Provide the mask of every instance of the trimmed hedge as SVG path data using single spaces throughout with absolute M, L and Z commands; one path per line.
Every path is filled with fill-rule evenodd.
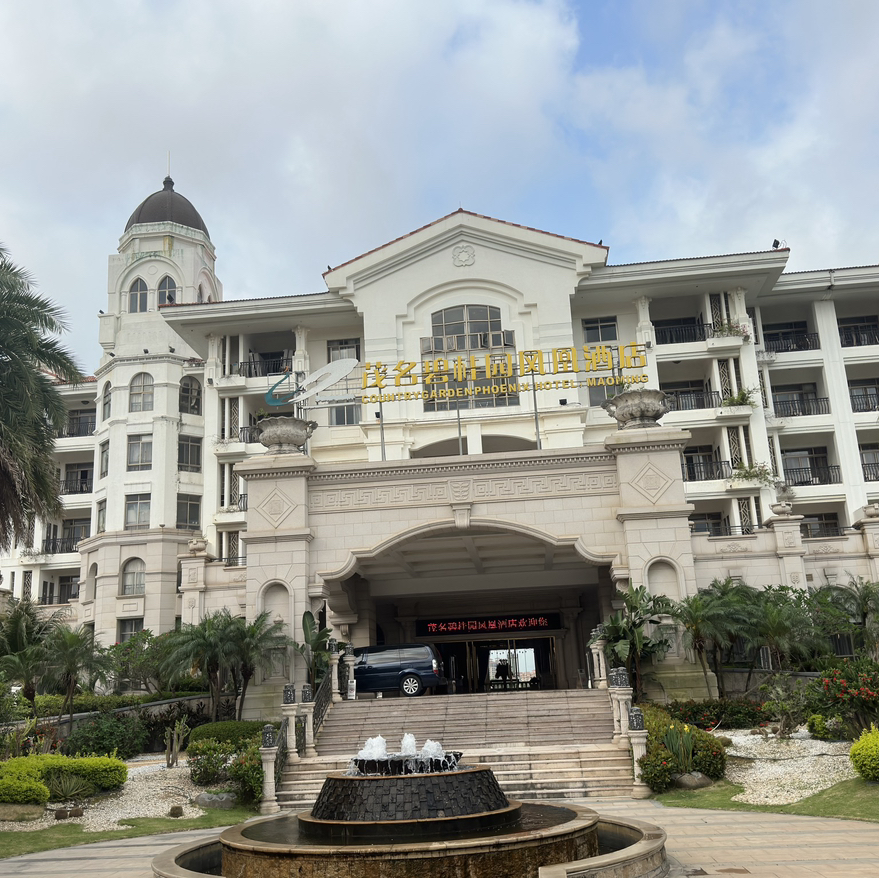
M 118 716 L 102 714 L 79 724 L 63 743 L 62 747 L 65 753 L 72 755 L 79 754 L 118 754 L 122 759 L 130 758 L 142 752 L 147 739 L 147 731 L 139 717 L 130 715 Z
M 100 790 L 113 790 L 123 785 L 127 778 L 127 766 L 120 760 L 107 757 L 69 757 L 58 754 L 44 754 L 13 758 L 0 764 L 0 802 L 43 804 L 48 801 L 49 791 L 44 781 L 51 774 L 62 773 L 81 778 Z
M 863 730 L 858 740 L 853 743 L 850 752 L 850 760 L 853 767 L 863 779 L 875 782 L 879 781 L 879 729 L 873 724 L 870 729 Z
M 257 721 L 224 721 L 204 724 L 192 730 L 189 737 L 190 744 L 210 739 L 232 745 L 235 749 L 239 748 L 256 735 L 260 734 L 265 723 Z
M 89 693 L 74 696 L 74 713 L 106 712 L 127 707 L 135 707 L 165 700 L 176 700 L 193 696 L 209 697 L 209 693 L 201 691 L 184 691 L 180 692 L 163 692 L 147 694 L 101 695 Z M 34 699 L 38 718 L 55 717 L 60 715 L 63 709 L 64 695 L 39 695 Z
M 45 805 L 49 798 L 49 788 L 39 780 L 26 774 L 22 775 L 11 774 L 0 776 L 0 803 Z
M 674 719 L 700 729 L 713 728 L 717 726 L 728 729 L 751 728 L 769 723 L 773 718 L 764 711 L 763 703 L 741 698 L 675 701 L 664 706 L 664 710 Z

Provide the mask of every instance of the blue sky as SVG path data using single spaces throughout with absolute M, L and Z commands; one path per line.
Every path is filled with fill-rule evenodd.
M 98 361 L 96 310 L 106 307 L 106 264 L 135 205 L 162 185 L 169 149 L 176 188 L 196 204 L 210 230 L 227 299 L 322 290 L 321 271 L 459 208 L 609 245 L 611 263 L 766 249 L 776 237 L 791 246 L 790 270 L 878 263 L 879 221 L 873 205 L 879 145 L 879 4 L 873 0 L 726 2 L 631 0 L 570 3 L 559 0 L 344 0 L 107 2 L 34 0 L 0 5 L 0 239 L 71 317 L 69 344 L 89 371 Z

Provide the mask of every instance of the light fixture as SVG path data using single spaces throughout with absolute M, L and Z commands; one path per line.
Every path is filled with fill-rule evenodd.
M 143 350 L 144 355 L 145 354 L 149 354 L 149 349 L 145 348 Z
M 169 349 L 170 353 L 175 353 L 175 349 L 173 346 L 169 346 Z
M 381 420 L 381 413 L 378 411 L 375 412 L 375 417 L 377 420 Z
M 116 354 L 112 352 L 108 352 L 108 356 L 112 358 L 115 358 Z
M 780 241 L 778 239 L 774 239 L 772 243 L 772 249 L 778 249 L 780 245 Z
M 82 400 L 81 403 L 83 405 L 88 405 L 93 401 L 89 400 Z
M 208 385 L 209 385 L 213 386 L 214 382 L 214 380 L 212 377 L 208 377 L 207 380 Z
M 105 312 L 104 311 L 99 309 L 98 314 L 100 315 L 104 315 Z
M 559 405 L 561 406 L 565 406 L 569 403 L 568 402 L 566 398 L 561 398 L 563 399 L 559 399 Z

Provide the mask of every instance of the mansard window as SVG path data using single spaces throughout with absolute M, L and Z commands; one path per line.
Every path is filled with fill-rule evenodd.
M 135 375 L 130 384 L 129 403 L 129 412 L 134 412 L 149 411 L 153 410 L 153 377 L 147 373 L 140 373 Z
M 177 287 L 175 282 L 170 276 L 164 276 L 160 282 L 158 288 L 158 305 L 171 304 L 175 304 L 177 297 Z
M 186 414 L 201 415 L 202 387 L 199 381 L 193 377 L 187 376 L 182 379 L 180 387 L 179 398 L 179 411 Z
M 104 387 L 102 398 L 102 420 L 105 421 L 111 416 L 111 387 L 110 382 L 107 382 Z
M 138 277 L 131 285 L 129 289 L 129 313 L 145 313 L 148 309 L 148 289 L 146 283 Z
M 422 389 L 437 396 L 424 401 L 424 411 L 445 411 L 459 409 L 505 407 L 519 404 L 518 393 L 508 388 L 517 384 L 514 332 L 503 329 L 500 308 L 474 304 L 452 307 L 433 313 L 431 319 L 431 337 L 421 338 L 422 370 L 425 381 Z
M 124 595 L 135 595 L 144 594 L 145 590 L 145 564 L 143 560 L 139 558 L 132 558 L 125 562 L 122 572 L 122 584 L 121 593 Z

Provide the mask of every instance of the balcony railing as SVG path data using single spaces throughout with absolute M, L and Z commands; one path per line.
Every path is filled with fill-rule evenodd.
M 273 374 L 281 374 L 285 372 L 292 372 L 293 366 L 293 358 L 272 358 L 264 360 L 249 360 L 232 364 L 231 374 L 248 378 L 255 377 L 263 377 Z
M 80 539 L 69 537 L 64 538 L 48 538 L 43 541 L 43 550 L 44 554 L 55 554 L 75 552 L 79 543 Z
M 247 566 L 246 556 L 230 556 L 228 557 L 215 558 L 214 563 L 222 563 L 226 566 Z
M 784 479 L 787 484 L 794 486 L 836 484 L 842 483 L 841 468 L 837 465 L 806 467 L 784 468 Z
M 61 481 L 60 490 L 60 494 L 80 494 L 91 493 L 93 489 L 93 480 L 90 476 L 89 478 L 67 478 Z
M 879 481 L 879 463 L 862 463 L 864 477 L 865 481 Z
M 222 505 L 222 500 L 219 511 L 222 512 L 247 511 L 247 493 L 241 493 L 236 500 L 230 500 L 228 505 Z
M 732 474 L 732 466 L 730 461 L 689 460 L 685 459 L 682 464 L 683 481 L 690 482 L 713 480 L 730 478 Z
M 678 326 L 669 326 L 655 327 L 656 345 L 689 343 L 704 341 L 710 336 L 713 326 L 709 323 L 686 324 Z
M 829 398 L 801 398 L 803 399 L 781 400 L 773 399 L 773 408 L 777 417 L 790 417 L 827 414 L 831 414 L 830 402 Z
M 722 537 L 726 536 L 745 535 L 752 534 L 755 530 L 754 526 L 747 525 L 743 526 L 739 525 L 732 525 L 720 522 L 716 522 L 696 521 L 691 523 L 691 533 L 697 534 Z
M 843 536 L 845 531 L 843 527 L 837 524 L 826 522 L 802 522 L 800 526 L 801 535 L 803 539 Z
M 879 328 L 871 327 L 839 327 L 840 342 L 842 347 L 848 347 L 870 345 L 875 345 L 879 344 Z
M 93 416 L 92 418 L 77 418 L 69 419 L 67 423 L 60 428 L 57 434 L 59 438 L 72 437 L 89 436 L 94 432 L 96 425 L 96 420 Z
M 871 394 L 850 393 L 851 404 L 853 412 L 866 412 L 879 411 L 879 392 L 875 392 Z
M 248 497 L 247 493 L 240 493 L 238 500 L 238 508 L 242 511 L 247 511 L 247 505 Z
M 768 339 L 764 338 L 764 347 L 765 351 L 780 352 L 812 350 L 820 349 L 819 333 L 800 333 L 798 334 L 786 335 L 780 338 Z
M 61 605 L 68 604 L 73 599 L 78 598 L 78 591 L 68 594 L 63 594 L 59 595 L 51 594 L 41 594 L 39 597 L 39 605 Z
M 667 397 L 667 402 L 670 407 L 671 411 L 677 411 L 711 409 L 719 407 L 721 402 L 721 396 L 719 392 L 715 391 L 666 391 Z
M 239 441 L 246 443 L 259 443 L 259 427 L 256 425 L 239 427 Z

